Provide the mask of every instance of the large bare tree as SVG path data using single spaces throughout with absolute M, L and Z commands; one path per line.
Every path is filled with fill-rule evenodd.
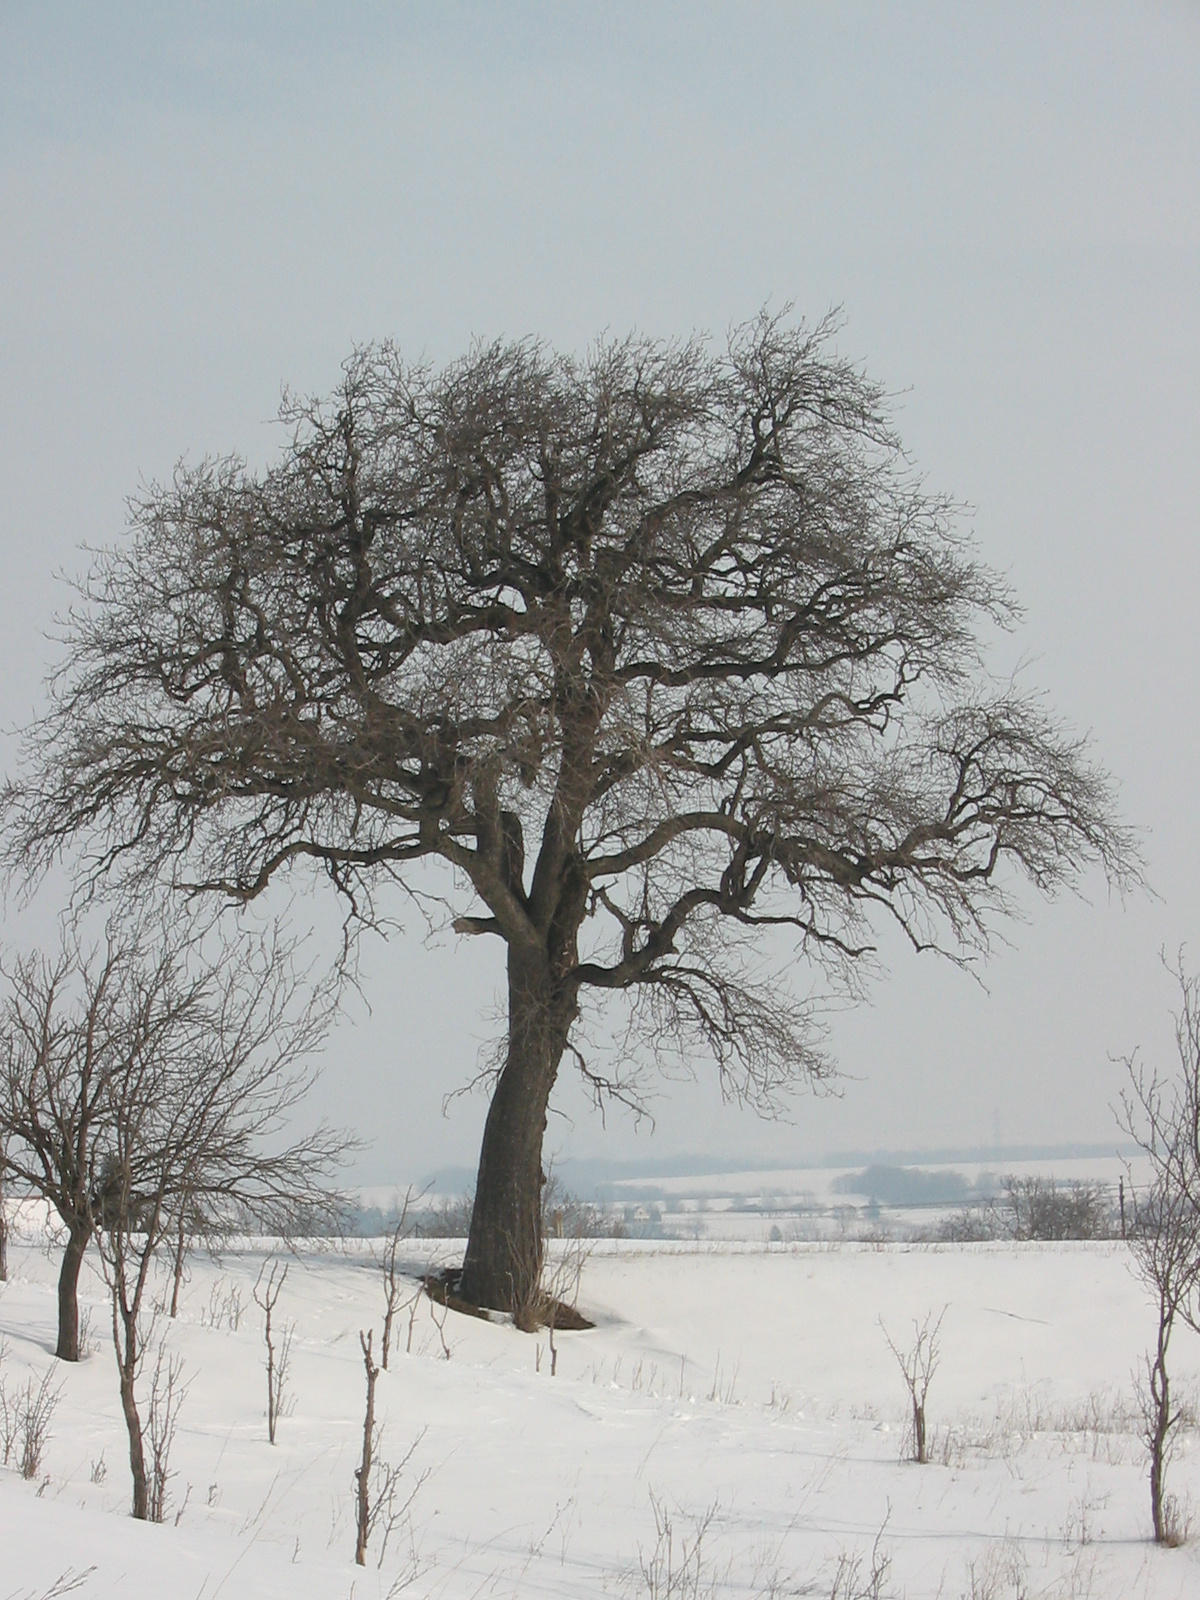
M 1117 880 L 1137 869 L 1103 775 L 1038 702 L 989 682 L 977 640 L 1012 614 L 1007 587 L 979 562 L 947 501 L 926 491 L 901 452 L 881 390 L 833 351 L 833 330 L 764 316 L 733 332 L 725 348 L 631 337 L 571 358 L 531 341 L 478 347 L 442 370 L 409 365 L 388 345 L 357 351 L 331 400 L 284 403 L 291 441 L 274 468 L 256 475 L 237 459 L 205 460 L 142 494 L 125 544 L 100 553 L 71 618 L 49 714 L 31 730 L 23 774 L 7 788 L 9 863 L 34 872 L 85 837 L 93 882 L 149 872 L 246 901 L 302 865 L 319 867 L 364 922 L 377 915 L 378 890 L 438 858 L 459 933 L 498 937 L 507 948 L 508 1027 L 486 1125 L 461 1293 L 506 1308 L 539 1265 L 540 1155 L 549 1097 L 565 1053 L 601 1077 L 578 1026 L 585 998 L 622 991 L 635 1032 L 714 1057 L 727 1088 L 755 1100 L 829 1069 L 802 1005 L 754 965 L 765 928 L 784 929 L 799 959 L 845 975 L 870 948 L 877 916 L 892 918 L 916 945 L 961 955 L 986 945 L 989 918 L 1021 875 L 1051 893 L 1095 859 Z

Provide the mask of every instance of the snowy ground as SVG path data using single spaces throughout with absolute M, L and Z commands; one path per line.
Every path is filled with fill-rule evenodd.
M 0 1471 L 0 1600 L 40 1600 L 64 1574 L 84 1597 L 331 1597 L 654 1596 L 655 1498 L 672 1523 L 676 1553 L 708 1514 L 699 1587 L 675 1595 L 870 1595 L 872 1554 L 891 1561 L 877 1595 L 985 1600 L 1200 1596 L 1200 1543 L 1169 1552 L 1150 1547 L 1144 1453 L 1132 1413 L 1132 1370 L 1152 1330 L 1149 1307 L 1119 1244 L 940 1246 L 601 1242 L 584 1264 L 580 1301 L 597 1328 L 557 1336 L 557 1375 L 552 1377 L 546 1338 L 450 1313 L 441 1336 L 424 1297 L 400 1321 L 400 1350 L 379 1382 L 385 1455 L 397 1460 L 418 1437 L 406 1482 L 428 1473 L 411 1506 L 411 1527 L 394 1531 L 381 1565 L 353 1566 L 353 1470 L 361 1443 L 364 1381 L 358 1330 L 381 1324 L 383 1290 L 367 1244 L 293 1258 L 279 1310 L 296 1323 L 291 1386 L 296 1408 L 267 1443 L 261 1316 L 250 1295 L 264 1252 L 250 1247 L 193 1266 L 178 1321 L 161 1325 L 190 1382 L 172 1458 L 172 1499 L 164 1526 L 135 1525 L 128 1517 L 128 1469 L 101 1281 L 84 1275 L 94 1353 L 76 1368 L 52 1362 L 55 1260 L 30 1236 L 16 1246 L 0 1302 L 7 1393 L 51 1368 L 61 1392 L 40 1482 Z M 924 1468 L 902 1462 L 905 1394 L 879 1322 L 904 1346 L 916 1320 L 943 1309 L 942 1358 L 928 1397 L 936 1460 Z M 1172 1488 L 1200 1502 L 1200 1447 L 1186 1434 L 1172 1469 Z M 1179 1337 L 1174 1359 L 1185 1388 L 1200 1379 L 1200 1340 Z M 410 1249 L 410 1269 L 455 1255 L 441 1240 Z

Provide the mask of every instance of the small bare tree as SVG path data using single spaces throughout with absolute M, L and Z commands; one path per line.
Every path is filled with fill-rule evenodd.
M 1139 1194 L 1130 1182 L 1133 1216 L 1127 1235 L 1137 1268 L 1153 1299 L 1157 1318 L 1154 1345 L 1144 1356 L 1144 1375 L 1139 1387 L 1149 1464 L 1149 1481 L 1154 1542 L 1169 1545 L 1182 1542 L 1184 1528 L 1177 1501 L 1166 1491 L 1166 1474 L 1181 1417 L 1180 1407 L 1173 1397 L 1168 1362 L 1171 1339 L 1177 1321 L 1200 1331 L 1200 979 L 1186 975 L 1181 962 L 1176 969 L 1182 1000 L 1175 1022 L 1179 1069 L 1169 1081 L 1146 1071 L 1134 1055 L 1125 1060 L 1130 1083 L 1121 1098 L 1117 1121 L 1147 1157 L 1152 1177 L 1148 1189 Z
M 178 943 L 160 935 L 160 944 L 131 946 L 127 981 L 136 994 L 147 986 L 153 999 L 126 1021 L 139 1028 L 137 1048 L 128 1048 L 123 1072 L 107 1075 L 99 1123 L 105 1134 L 100 1170 L 104 1205 L 98 1217 L 99 1252 L 111 1294 L 113 1339 L 130 1448 L 134 1517 L 145 1520 L 164 1502 L 146 1454 L 146 1435 L 135 1391 L 150 1333 L 147 1294 L 157 1253 L 176 1237 L 181 1213 L 210 1217 L 225 1225 L 246 1214 L 282 1233 L 339 1203 L 323 1182 L 348 1142 L 325 1127 L 282 1149 L 269 1147 L 312 1079 L 304 1059 L 323 1038 L 326 1016 L 323 1000 L 302 997 L 288 948 L 275 939 L 223 945 L 210 961 L 199 943 Z
M 268 1425 L 269 1443 L 275 1445 L 278 1420 L 284 1409 L 294 1324 L 285 1323 L 281 1329 L 273 1325 L 273 1315 L 288 1274 L 288 1265 L 272 1259 L 261 1266 L 253 1291 L 254 1300 L 264 1312 L 264 1337 L 267 1356 Z
M 88 952 L 75 932 L 68 933 L 61 951 L 53 957 L 36 952 L 8 959 L 0 968 L 4 991 L 0 1009 L 0 1168 L 19 1185 L 45 1198 L 64 1226 L 65 1241 L 58 1285 L 57 1358 L 73 1362 L 80 1358 L 78 1279 L 86 1250 L 106 1204 L 101 1153 L 106 1145 L 104 1120 L 108 1082 L 128 1068 L 131 1052 L 139 1049 L 156 999 L 154 974 L 143 973 L 141 985 L 130 985 L 131 936 L 111 925 L 102 946 Z
M 925 1464 L 929 1461 L 926 1405 L 929 1389 L 940 1360 L 939 1333 L 948 1305 L 933 1322 L 933 1312 L 928 1312 L 922 1322 L 913 1321 L 914 1341 L 909 1349 L 901 1351 L 880 1319 L 880 1326 L 886 1341 L 902 1372 L 908 1392 L 911 1409 L 911 1459 L 918 1464 Z

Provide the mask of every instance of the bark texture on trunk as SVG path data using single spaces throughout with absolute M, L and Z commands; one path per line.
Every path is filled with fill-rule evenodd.
M 120 1388 L 122 1407 L 129 1440 L 132 1492 L 131 1514 L 135 1520 L 149 1520 L 149 1489 L 140 1416 L 137 1409 L 134 1385 L 134 1373 L 123 1365 L 120 1374 Z
M 79 1341 L 78 1280 L 82 1263 L 90 1237 L 90 1229 L 74 1226 L 69 1229 L 58 1281 L 58 1336 L 55 1354 L 61 1360 L 76 1362 L 80 1359 Z
M 520 1321 L 538 1296 L 542 1261 L 541 1202 L 544 1179 L 541 1160 L 548 1103 L 565 1046 L 569 1019 L 552 983 L 548 963 L 509 947 L 509 1023 L 506 1061 L 495 1090 L 485 1124 L 468 1245 L 459 1288 L 462 1297 L 473 1304 L 511 1313 Z

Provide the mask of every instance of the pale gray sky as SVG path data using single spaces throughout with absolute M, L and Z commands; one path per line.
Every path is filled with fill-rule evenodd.
M 845 306 L 841 347 L 897 392 L 901 433 L 932 483 L 971 503 L 984 556 L 1009 574 L 1028 614 L 1005 656 L 1085 730 L 1120 781 L 1126 817 L 1144 830 L 1154 898 L 1113 905 L 1096 882 L 1089 903 L 1033 904 L 978 986 L 948 967 L 898 951 L 870 1004 L 833 1018 L 833 1042 L 850 1080 L 840 1101 L 797 1100 L 790 1127 L 722 1108 L 710 1085 L 670 1092 L 652 1140 L 616 1115 L 605 1132 L 568 1089 L 550 1142 L 574 1154 L 741 1150 L 774 1156 L 833 1148 L 1107 1138 L 1120 1074 L 1108 1058 L 1139 1043 L 1166 1054 L 1172 986 L 1157 957 L 1189 940 L 1200 964 L 1200 628 L 1200 8 L 1193 4 L 426 4 L 9 4 L 0 5 L 0 518 L 6 577 L 0 597 L 0 681 L 6 725 L 30 715 L 51 650 L 43 635 L 64 594 L 51 574 L 80 567 L 77 545 L 118 536 L 125 495 L 187 452 L 271 453 L 279 385 L 326 391 L 353 343 L 386 336 L 440 361 L 476 336 L 534 334 L 576 348 L 602 329 L 718 333 L 768 300 L 812 317 Z M 501 951 L 449 939 L 429 949 L 419 931 L 364 951 L 364 995 L 332 1048 L 324 1101 L 377 1138 L 362 1175 L 402 1179 L 449 1160 L 474 1160 L 484 1101 L 459 1099 L 443 1119 L 441 1095 L 467 1078 L 491 1022 Z M 33 937 L 37 917 L 9 914 L 6 938 Z

